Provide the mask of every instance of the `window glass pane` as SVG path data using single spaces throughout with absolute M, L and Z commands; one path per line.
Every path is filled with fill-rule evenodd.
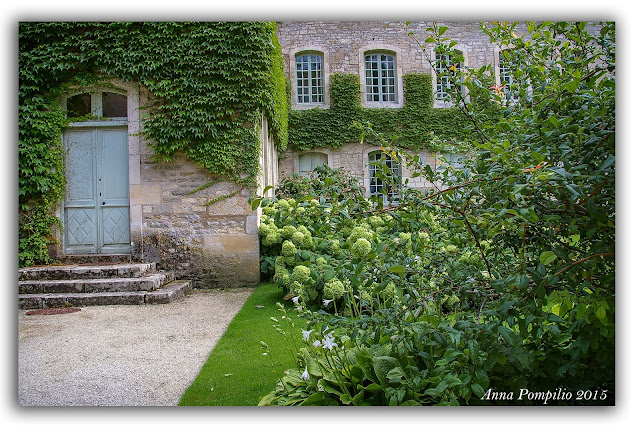
M 88 92 L 84 94 L 76 95 L 68 98 L 67 103 L 67 113 L 69 118 L 74 118 L 81 117 L 87 115 L 91 113 L 91 96 Z
M 367 101 L 384 102 L 396 102 L 395 96 L 388 95 L 396 92 L 395 64 L 395 56 L 388 54 L 369 54 L 365 56 L 365 92 Z
M 103 117 L 111 118 L 118 117 L 127 117 L 127 97 L 123 95 L 118 94 L 109 92 L 103 92 L 102 97 Z
M 381 152 L 374 152 L 369 154 L 369 187 L 371 196 L 382 196 L 385 203 L 390 202 L 394 202 L 398 200 L 400 183 L 401 183 L 401 169 L 399 163 Z M 389 169 L 389 173 L 385 181 L 376 176 L 376 173 L 382 169 L 378 163 L 383 162 Z
M 324 103 L 324 95 L 323 56 L 314 54 L 301 54 L 296 56 L 296 83 L 297 99 L 298 103 Z M 309 94 L 308 87 L 311 87 L 311 96 L 303 96 Z

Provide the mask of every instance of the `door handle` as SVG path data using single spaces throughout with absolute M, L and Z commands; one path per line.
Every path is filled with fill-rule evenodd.
M 107 203 L 103 201 L 102 204 L 103 205 L 105 205 Z

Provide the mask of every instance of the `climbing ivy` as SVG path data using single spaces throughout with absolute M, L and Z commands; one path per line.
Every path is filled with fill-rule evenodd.
M 354 74 L 333 73 L 330 77 L 331 106 L 327 109 L 316 108 L 305 110 L 290 110 L 289 115 L 289 144 L 300 150 L 308 150 L 317 147 L 340 147 L 345 143 L 357 141 L 363 130 L 353 123 L 370 123 L 374 131 L 388 140 L 394 140 L 396 145 L 403 148 L 430 148 L 437 150 L 434 140 L 439 139 L 461 142 L 467 141 L 472 135 L 468 119 L 455 108 L 433 108 L 433 89 L 432 76 L 428 74 L 412 73 L 403 75 L 405 102 L 401 108 L 366 108 L 361 106 L 360 85 L 358 76 Z
M 58 97 L 71 87 L 82 87 L 105 82 L 113 78 L 137 82 L 151 91 L 153 102 L 144 106 L 143 135 L 151 141 L 157 161 L 169 161 L 180 151 L 210 172 L 247 185 L 259 171 L 259 119 L 264 113 L 277 146 L 282 150 L 286 146 L 288 105 L 280 46 L 275 35 L 276 25 L 269 22 L 120 22 L 106 23 L 84 22 L 26 22 L 19 25 L 19 167 L 20 265 L 49 261 L 45 248 L 52 240 L 51 219 L 64 191 L 64 177 L 61 135 L 68 123 L 58 103 Z M 44 211 L 34 215 L 35 206 Z

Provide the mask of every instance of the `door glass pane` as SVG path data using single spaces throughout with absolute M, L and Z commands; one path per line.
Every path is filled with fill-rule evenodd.
M 67 103 L 67 113 L 69 118 L 74 118 L 81 117 L 87 115 L 91 113 L 91 96 L 88 92 L 84 94 L 76 95 L 68 98 Z
M 102 98 L 103 116 L 107 118 L 116 118 L 127 117 L 127 97 L 123 95 L 118 94 L 109 92 L 102 92 Z

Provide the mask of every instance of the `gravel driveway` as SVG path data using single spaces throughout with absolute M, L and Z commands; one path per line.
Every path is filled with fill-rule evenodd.
M 177 405 L 183 393 L 199 372 L 204 362 L 232 319 L 252 292 L 250 288 L 229 290 L 196 290 L 171 304 L 131 306 L 99 306 L 83 307 L 80 312 L 56 315 L 27 315 L 23 309 L 18 312 L 19 339 L 18 348 L 18 398 L 20 405 L 29 406 L 168 406 Z

